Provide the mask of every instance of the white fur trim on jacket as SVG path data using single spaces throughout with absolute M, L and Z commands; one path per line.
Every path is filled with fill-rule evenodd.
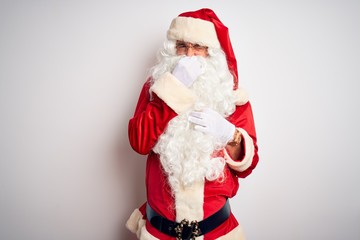
M 139 235 L 138 238 L 140 240 L 161 240 L 157 238 L 152 235 L 147 231 L 146 226 L 144 226 L 141 229 L 140 237 Z
M 193 184 L 189 187 L 183 188 L 185 187 L 180 187 L 179 191 L 175 192 L 176 219 L 177 222 L 181 222 L 184 218 L 199 221 L 203 220 L 203 215 L 204 215 L 203 211 L 204 197 L 204 181 L 200 181 Z
M 192 186 L 184 188 L 182 186 L 175 194 L 176 219 L 177 222 L 181 222 L 184 219 L 188 219 L 200 221 L 203 220 L 204 214 L 203 210 L 204 198 L 204 181 L 200 181 L 193 184 Z M 195 239 L 202 240 L 204 236 L 200 236 Z
M 180 40 L 192 43 L 196 43 L 205 46 L 216 48 L 220 48 L 220 43 L 218 39 L 214 25 L 209 21 L 204 20 L 196 18 L 188 17 L 178 17 L 173 20 L 167 33 L 168 39 L 173 40 Z
M 147 231 L 146 226 L 146 221 L 141 213 L 138 209 L 135 209 L 128 220 L 127 219 L 126 225 L 127 229 L 131 231 L 132 233 L 136 234 L 137 238 L 137 239 L 142 240 L 159 240 L 159 239 L 153 236 Z
M 127 221 L 125 225 L 127 228 L 129 230 L 136 235 L 138 239 L 142 239 L 139 237 L 141 237 L 143 230 L 144 227 L 145 229 L 145 224 L 146 220 L 142 218 L 144 217 L 138 209 L 135 209 Z
M 252 139 L 245 130 L 241 128 L 236 128 L 241 132 L 242 136 L 242 139 L 245 152 L 243 159 L 239 161 L 236 161 L 231 158 L 227 152 L 224 148 L 225 160 L 231 169 L 241 172 L 246 170 L 251 164 L 254 156 L 254 144 Z
M 249 98 L 247 93 L 243 88 L 239 88 L 235 90 L 235 97 L 236 101 L 235 104 L 239 106 L 246 104 L 249 100 Z
M 166 72 L 168 73 L 163 74 L 160 78 L 155 81 L 150 90 L 155 93 L 170 107 L 178 114 L 180 114 L 191 108 L 196 101 L 196 97 L 194 93 L 183 84 L 174 76 L 170 72 Z

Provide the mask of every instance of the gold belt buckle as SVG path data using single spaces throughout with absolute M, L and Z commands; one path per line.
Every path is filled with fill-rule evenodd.
M 189 220 L 185 219 L 183 219 L 177 226 L 174 230 L 175 230 L 176 234 L 176 239 L 179 240 L 195 240 L 195 236 L 196 237 L 200 236 L 201 232 L 199 227 L 199 223 L 197 221 L 193 221 L 189 222 Z

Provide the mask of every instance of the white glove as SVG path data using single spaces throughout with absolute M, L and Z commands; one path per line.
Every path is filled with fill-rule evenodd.
M 198 78 L 199 75 L 203 73 L 204 69 L 203 69 L 202 65 L 196 56 L 191 56 L 193 57 L 184 57 L 180 59 L 178 63 L 175 67 L 172 73 L 173 75 L 187 87 L 190 87 L 194 81 Z
M 188 119 L 191 123 L 195 124 L 194 128 L 199 131 L 209 134 L 213 135 L 222 145 L 226 145 L 233 137 L 235 130 L 235 126 L 227 120 L 217 112 L 209 108 L 207 108 L 202 111 L 194 111 L 190 112 Z

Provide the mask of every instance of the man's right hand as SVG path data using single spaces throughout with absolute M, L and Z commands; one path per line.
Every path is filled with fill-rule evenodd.
M 204 68 L 199 60 L 194 56 L 190 57 L 184 57 L 180 59 L 178 63 L 175 67 L 172 73 L 178 80 L 182 82 L 185 86 L 190 87 L 200 74 L 202 74 L 204 70 Z

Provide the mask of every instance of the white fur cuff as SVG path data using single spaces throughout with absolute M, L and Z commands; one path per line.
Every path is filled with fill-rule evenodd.
M 154 82 L 150 90 L 155 93 L 170 107 L 178 114 L 180 114 L 191 108 L 195 102 L 196 98 L 193 92 L 184 85 L 175 77 L 171 73 L 167 72 Z
M 232 169 L 240 172 L 244 171 L 251 165 L 253 157 L 254 157 L 254 144 L 252 139 L 245 130 L 241 128 L 236 128 L 241 132 L 243 140 L 242 138 L 245 152 L 243 159 L 240 161 L 236 161 L 231 158 L 227 152 L 224 148 L 225 159 L 230 168 L 232 168 Z

